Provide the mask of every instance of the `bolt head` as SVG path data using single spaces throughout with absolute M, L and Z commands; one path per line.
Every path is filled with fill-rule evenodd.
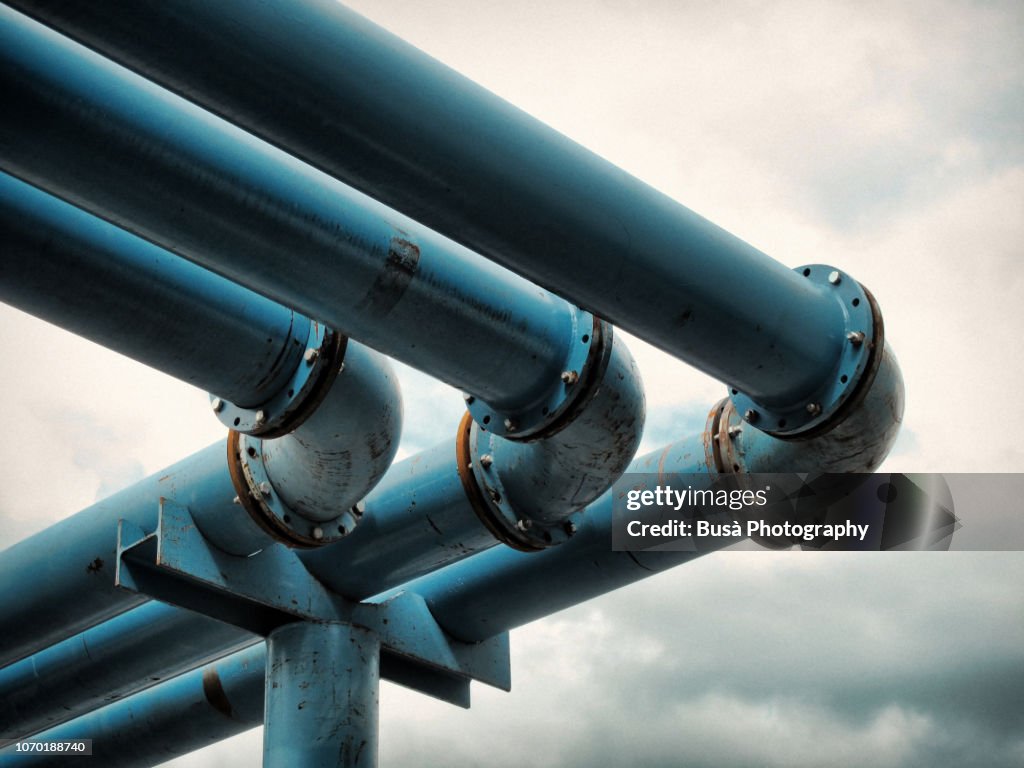
M 304 358 L 305 362 L 311 364 L 315 362 L 318 358 L 320 353 L 318 349 L 314 348 L 308 348 L 304 354 Z
M 258 489 L 261 494 L 265 496 L 270 496 L 272 491 L 271 485 L 265 481 L 259 484 Z
M 365 502 L 361 500 L 352 507 L 352 512 L 356 517 L 360 517 L 364 515 L 365 511 Z
M 218 413 L 222 412 L 225 406 L 224 402 L 221 398 L 217 397 L 211 401 L 211 406 L 214 412 Z
M 813 402 L 806 405 L 806 412 L 812 416 L 818 416 L 822 411 L 821 404 Z
M 505 429 L 509 432 L 514 432 L 517 428 L 517 423 L 510 418 L 505 418 L 504 423 Z
M 847 333 L 846 338 L 850 341 L 853 346 L 860 346 L 864 342 L 865 338 L 865 333 L 861 331 L 851 331 Z
M 752 423 L 757 421 L 759 415 L 757 411 L 752 409 L 748 409 L 744 414 L 744 419 L 748 422 Z
M 481 465 L 484 469 L 488 469 L 493 463 L 493 457 L 489 454 L 482 454 L 479 460 Z
M 467 405 L 472 405 L 475 401 L 475 397 L 468 393 L 463 393 L 463 398 Z
M 743 428 L 737 425 L 733 425 L 728 428 L 727 433 L 730 439 L 734 439 L 741 434 Z
M 256 411 L 255 418 L 255 422 L 256 426 L 263 425 L 266 421 L 266 413 L 263 409 Z
M 842 275 L 837 271 L 832 271 L 828 276 L 828 281 L 831 285 L 836 286 L 840 284 L 842 280 Z
M 566 534 L 570 536 L 574 535 L 577 530 L 577 526 L 573 521 L 569 520 L 564 523 L 563 528 Z
M 532 521 L 527 519 L 521 519 L 517 521 L 516 526 L 517 529 L 524 532 L 528 530 L 532 527 Z
M 579 376 L 578 372 L 574 370 L 568 370 L 562 372 L 560 377 L 562 382 L 569 386 L 571 386 L 578 382 Z
M 313 539 L 318 541 L 323 539 L 324 535 L 323 529 L 318 526 L 313 528 L 311 532 Z

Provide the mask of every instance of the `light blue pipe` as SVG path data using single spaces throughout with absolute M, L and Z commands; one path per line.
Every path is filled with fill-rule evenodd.
M 8 663 L 50 645 L 144 602 L 144 597 L 114 588 L 118 521 L 123 518 L 147 532 L 156 528 L 160 498 L 171 498 L 201 516 L 240 515 L 240 508 L 231 501 L 236 494 L 228 473 L 226 449 L 223 440 L 79 512 L 0 552 L 0 636 L 0 663 Z
M 158 685 L 145 694 L 124 699 L 45 732 L 46 740 L 69 740 L 92 739 L 94 756 L 75 758 L 106 768 L 124 768 L 153 765 L 206 746 L 260 724 L 263 718 L 265 646 L 260 644 Z M 55 765 L 53 756 L 43 753 L 16 754 L 9 749 L 0 755 L 0 768 Z M 61 764 L 72 764 L 67 757 Z
M 151 601 L 0 670 L 0 738 L 19 738 L 48 728 L 173 677 L 179 670 L 193 668 L 255 643 L 258 638 L 227 624 L 157 602 Z M 149 658 L 141 663 L 135 662 L 141 652 Z
M 577 517 L 574 535 L 562 546 L 535 553 L 519 552 L 506 547 L 496 547 L 434 571 L 400 587 L 423 595 L 438 623 L 453 637 L 470 642 L 484 639 L 687 562 L 733 541 L 704 538 L 697 540 L 702 547 L 694 551 L 614 551 L 611 546 L 612 494 L 610 490 Z M 740 437 L 727 416 L 725 402 L 713 406 L 704 431 L 633 461 L 628 471 L 652 477 L 657 484 L 671 484 L 674 475 L 713 474 L 736 471 L 797 471 L 803 467 L 822 472 L 865 472 L 891 449 L 902 414 L 903 384 L 895 359 L 888 349 L 872 350 L 871 373 L 840 430 L 800 442 L 779 440 L 766 435 L 755 435 L 749 426 L 742 426 L 749 445 L 758 444 L 758 458 L 750 456 L 748 465 L 737 470 L 722 465 L 732 457 L 727 443 Z M 194 723 L 206 739 L 224 738 L 236 732 L 235 725 L 205 716 Z M 96 712 L 42 734 L 46 738 L 53 738 L 80 721 L 95 729 Z M 142 707 L 148 698 L 163 699 L 158 688 L 127 699 Z M 768 458 L 773 444 L 789 464 L 783 465 Z M 112 717 L 107 727 L 114 733 L 128 724 Z M 251 684 L 262 679 L 254 670 L 247 675 Z M 315 553 L 318 559 L 346 543 Z M 855 440 L 853 451 L 842 448 Z M 197 747 L 184 745 L 180 754 Z
M 736 388 L 744 403 L 739 411 L 754 410 L 759 428 L 783 434 L 817 426 L 839 410 L 861 374 L 841 371 L 846 333 L 869 330 L 847 326 L 846 309 L 825 280 L 831 267 L 808 280 L 355 13 L 330 0 L 238 0 L 231 2 L 132 0 L 126 5 L 10 0 L 13 5 L 260 136 L 449 237 L 545 286 Z M 847 374 L 846 386 L 834 381 Z

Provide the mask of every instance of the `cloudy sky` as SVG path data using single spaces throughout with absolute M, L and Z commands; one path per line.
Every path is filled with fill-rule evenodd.
M 827 261 L 852 273 L 875 293 L 885 313 L 887 337 L 902 361 L 908 393 L 904 431 L 884 469 L 920 472 L 1018 472 L 1024 455 L 1016 436 L 1016 401 L 1024 374 L 1021 258 L 1024 228 L 1024 5 L 1012 2 L 569 2 L 412 2 L 360 0 L 349 5 L 788 265 Z M 954 553 L 818 556 L 801 553 L 722 553 L 513 632 L 513 693 L 474 687 L 474 707 L 466 712 L 384 683 L 381 718 L 381 765 L 536 766 L 1020 766 L 1024 759 L 1024 557 L 1017 553 Z M 0 305 L 0 388 L 7 432 L 0 446 L 0 546 L 5 546 L 222 437 L 204 394 Z M 722 386 L 632 339 L 648 389 L 647 451 L 697 429 Z M 407 420 L 402 454 L 412 453 L 451 435 L 463 406 L 456 392 L 402 368 Z M 168 765 L 230 768 L 259 764 L 260 732 L 254 731 Z

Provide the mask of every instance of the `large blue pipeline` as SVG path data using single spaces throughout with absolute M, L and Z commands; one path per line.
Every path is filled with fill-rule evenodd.
M 0 671 L 0 713 L 11 735 L 26 735 L 74 716 L 42 738 L 146 739 L 162 728 L 180 740 L 157 738 L 108 764 L 139 765 L 179 754 L 261 722 L 263 709 L 241 707 L 229 716 L 208 694 L 210 674 L 268 702 L 265 765 L 375 764 L 378 638 L 349 624 L 289 625 L 272 634 L 270 664 L 252 634 L 112 587 L 118 519 L 146 533 L 157 529 L 160 498 L 180 503 L 214 549 L 240 558 L 287 544 L 322 585 L 349 601 L 378 601 L 398 590 L 418 595 L 452 642 L 475 643 L 704 553 L 617 553 L 610 550 L 611 484 L 625 468 L 639 441 L 644 399 L 632 359 L 614 334 L 610 319 L 724 381 L 731 395 L 712 408 L 705 432 L 636 461 L 633 471 L 704 473 L 872 470 L 884 459 L 902 420 L 903 385 L 873 297 L 847 274 L 820 264 L 789 270 L 343 8 L 319 2 L 166 3 L 134 0 L 132 11 L 18 0 L 12 4 L 231 121 L 227 122 L 7 8 L 0 7 L 0 83 L 9 109 L 0 136 L 0 229 L 6 245 L 0 299 L 210 391 L 213 410 L 229 428 L 229 438 L 0 554 L 0 659 L 19 660 Z M 469 414 L 443 444 L 389 468 L 400 425 L 400 399 L 385 360 L 354 339 L 465 389 Z M 343 690 L 358 691 L 364 718 L 339 709 L 344 729 L 294 715 L 296 687 L 311 685 L 302 658 L 329 658 L 338 671 L 309 694 L 326 707 Z M 295 753 L 288 727 L 303 729 L 311 748 Z M 234 651 L 211 668 L 146 687 Z M 57 595 L 69 609 L 57 619 L 43 607 Z M 501 263 L 555 291 L 551 293 L 486 260 Z M 217 71 L 195 71 L 203 56 Z M 353 645 L 334 656 L 339 637 Z
M 828 422 L 853 388 L 839 386 L 845 333 L 844 310 L 821 282 L 810 283 L 792 271 L 333 0 L 241 0 L 228 4 L 186 0 L 134 0 L 116 5 L 11 0 L 16 7 L 400 211 L 630 331 L 737 389 L 741 414 L 753 410 L 762 429 L 783 434 Z

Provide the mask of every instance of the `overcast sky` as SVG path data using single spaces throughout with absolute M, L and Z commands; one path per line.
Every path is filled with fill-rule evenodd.
M 1020 3 L 946 2 L 503 2 L 360 0 L 349 5 L 788 265 L 831 262 L 863 281 L 881 301 L 889 341 L 902 362 L 908 393 L 903 433 L 884 470 L 922 472 L 1018 472 L 1024 456 L 1018 437 L 1024 281 L 1019 265 L 1024 239 L 1024 7 Z M 381 718 L 381 764 L 440 766 L 1020 766 L 1024 761 L 1024 558 L 1016 553 L 834 555 L 733 553 L 709 557 L 513 632 L 513 693 L 474 686 L 474 707 L 467 712 L 384 683 Z M 0 399 L 5 405 L 5 439 L 0 442 L 0 546 L 5 546 L 224 436 L 202 393 L 0 305 Z M 648 389 L 647 451 L 696 430 L 724 387 L 632 339 Z M 405 456 L 451 435 L 463 408 L 460 396 L 448 388 L 402 367 L 407 423 L 402 452 Z M 167 765 L 234 768 L 259 764 L 259 730 Z

